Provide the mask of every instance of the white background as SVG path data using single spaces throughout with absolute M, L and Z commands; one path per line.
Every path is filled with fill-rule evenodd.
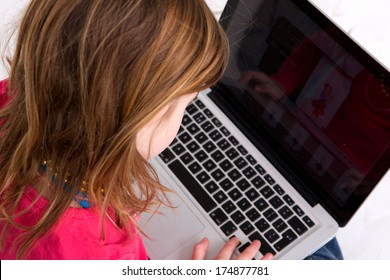
M 346 259 L 390 259 L 390 240 L 389 236 L 390 230 L 390 172 L 383 180 L 346 227 L 341 229 L 338 234 L 339 241 Z M 352 37 L 386 66 L 390 70 L 390 18 L 388 14 L 390 10 L 390 0 L 310 0 L 334 20 L 346 31 L 350 33 Z M 0 42 L 1 58 L 4 59 L 5 42 L 11 31 L 16 25 L 21 12 L 29 0 L 0 0 Z M 212 10 L 219 16 L 227 0 L 207 0 Z M 0 65 L 0 79 L 8 76 L 5 67 Z

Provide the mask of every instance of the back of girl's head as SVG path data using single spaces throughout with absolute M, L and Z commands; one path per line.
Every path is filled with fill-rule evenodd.
M 115 210 L 118 225 L 122 223 L 135 212 L 144 211 L 154 201 L 159 201 L 165 189 L 159 183 L 150 166 L 137 152 L 135 142 L 137 132 L 163 107 L 179 96 L 201 90 L 215 83 L 224 70 L 227 53 L 227 44 L 223 33 L 203 0 L 32 0 L 21 23 L 15 52 L 12 59 L 9 91 L 12 101 L 0 114 L 0 118 L 7 121 L 1 128 L 0 150 L 1 158 L 0 179 L 2 183 L 3 212 L 10 216 L 25 186 L 29 184 L 38 185 L 38 181 L 46 176 L 47 183 L 61 186 L 66 178 L 74 187 L 69 194 L 59 187 L 52 188 L 50 214 L 44 222 L 29 230 L 25 241 L 22 249 L 29 248 L 31 242 L 43 234 L 45 229 L 53 224 L 70 203 L 76 189 L 85 181 L 89 197 L 103 214 L 109 206 Z M 43 160 L 50 162 L 46 171 L 37 176 Z

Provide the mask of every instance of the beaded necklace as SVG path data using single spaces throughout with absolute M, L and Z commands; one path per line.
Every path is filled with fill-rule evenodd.
M 77 190 L 76 194 L 73 198 L 74 201 L 79 204 L 82 208 L 87 209 L 94 205 L 90 203 L 90 201 L 88 197 L 88 193 L 86 185 L 86 181 L 82 181 L 82 186 L 81 188 Z M 66 190 L 71 191 L 73 187 L 70 182 L 66 179 L 65 178 L 63 186 L 64 190 Z M 49 168 L 48 165 L 50 161 L 43 161 L 41 164 L 41 169 L 45 174 L 48 168 Z M 53 183 L 56 178 L 56 174 L 54 174 L 51 179 Z M 103 189 L 102 188 L 102 193 L 104 193 Z

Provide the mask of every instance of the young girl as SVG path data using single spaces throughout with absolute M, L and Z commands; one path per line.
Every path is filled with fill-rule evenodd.
M 0 82 L 0 205 L 1 259 L 146 259 L 147 255 L 138 231 L 137 216 L 156 204 L 164 203 L 168 189 L 160 184 L 156 175 L 147 160 L 161 152 L 173 139 L 178 129 L 185 108 L 198 92 L 214 84 L 223 72 L 227 59 L 227 43 L 223 32 L 203 0 L 93 0 L 32 0 L 27 9 L 19 30 L 16 48 L 11 63 L 10 79 Z M 217 259 L 229 259 L 239 241 L 233 237 L 220 251 Z M 208 242 L 205 238 L 194 247 L 193 259 L 203 259 L 206 253 Z M 260 243 L 256 240 L 237 258 L 250 260 L 259 249 Z

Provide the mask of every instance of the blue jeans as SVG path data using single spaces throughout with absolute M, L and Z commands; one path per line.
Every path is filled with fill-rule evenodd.
M 331 239 L 329 242 L 319 249 L 314 253 L 305 258 L 305 260 L 343 260 L 343 256 L 337 240 L 336 238 Z

